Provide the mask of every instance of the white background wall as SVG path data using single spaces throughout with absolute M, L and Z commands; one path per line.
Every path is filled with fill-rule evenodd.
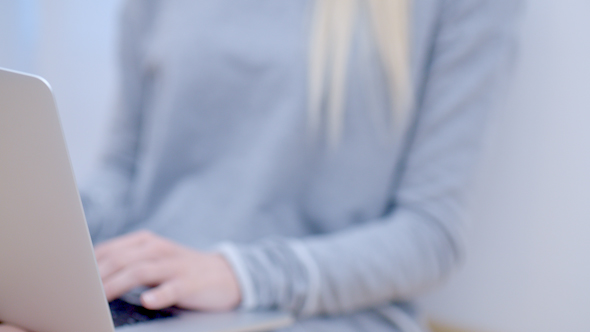
M 441 290 L 424 298 L 422 302 L 433 317 L 449 322 L 495 332 L 544 332 L 555 331 L 590 332 L 590 165 L 590 2 L 586 0 L 529 0 L 523 23 L 520 60 L 508 100 L 496 111 L 481 171 L 476 181 L 472 212 L 474 222 L 470 231 L 468 260 L 462 270 Z M 41 74 L 53 84 L 77 178 L 83 181 L 88 177 L 102 138 L 114 95 L 116 26 L 120 0 L 89 2 L 70 0 L 0 0 L 0 65 Z
M 0 67 L 6 67 L 36 74 L 43 76 L 50 82 L 55 94 L 71 156 L 77 178 L 82 181 L 88 177 L 100 146 L 106 123 L 114 102 L 116 67 L 117 26 L 119 21 L 119 11 L 122 0 L 83 1 L 75 0 L 0 0 Z
M 434 316 L 453 322 L 458 322 L 485 330 L 511 332 L 590 331 L 590 0 L 530 0 L 523 22 L 520 60 L 512 89 L 505 105 L 498 109 L 482 169 L 476 185 L 472 213 L 474 220 L 470 234 L 469 256 L 466 266 L 444 289 L 426 299 L 426 305 Z

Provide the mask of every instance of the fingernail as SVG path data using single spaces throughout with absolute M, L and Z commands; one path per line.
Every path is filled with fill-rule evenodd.
M 143 295 L 142 293 L 142 298 L 145 303 L 149 304 L 153 304 L 156 300 L 154 295 L 150 293 L 144 293 Z

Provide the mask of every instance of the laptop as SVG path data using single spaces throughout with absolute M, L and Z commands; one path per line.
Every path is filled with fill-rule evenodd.
M 189 312 L 174 308 L 154 312 L 121 300 L 107 303 L 98 270 L 91 241 L 69 158 L 52 92 L 46 81 L 36 76 L 0 69 L 0 321 L 38 332 L 111 332 L 115 331 L 140 332 L 162 331 L 181 332 L 242 332 L 266 331 L 288 326 L 294 321 L 288 313 L 275 311 L 212 313 Z

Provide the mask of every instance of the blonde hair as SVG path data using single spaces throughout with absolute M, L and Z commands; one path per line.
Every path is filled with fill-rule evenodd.
M 326 109 L 326 123 L 329 141 L 334 144 L 339 141 L 343 129 L 345 101 L 345 92 L 347 84 L 347 70 L 356 16 L 360 5 L 365 5 L 368 10 L 374 39 L 386 73 L 391 103 L 391 118 L 395 127 L 404 123 L 411 106 L 412 92 L 410 77 L 410 45 L 409 38 L 410 0 L 316 0 L 312 25 L 309 56 L 309 124 L 316 132 L 320 125 L 324 105 Z

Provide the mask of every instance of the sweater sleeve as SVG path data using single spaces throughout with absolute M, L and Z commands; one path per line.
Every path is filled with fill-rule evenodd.
M 119 57 L 120 69 L 119 93 L 115 110 L 107 136 L 108 140 L 103 148 L 98 165 L 89 182 L 84 185 L 81 190 L 81 196 L 88 224 L 92 238 L 95 243 L 117 235 L 126 222 L 129 191 L 134 174 L 141 127 L 141 111 L 143 98 L 146 93 L 145 72 L 142 57 L 146 34 L 154 9 L 150 7 L 153 1 L 129 1 L 123 11 L 119 44 L 120 53 Z
M 486 115 L 505 81 L 514 56 L 515 42 L 515 28 L 518 0 L 448 0 L 441 2 L 439 25 L 434 38 L 432 49 L 413 125 L 409 133 L 398 176 L 399 180 L 392 193 L 392 211 L 383 217 L 336 233 L 300 239 L 272 239 L 250 245 L 226 244 L 222 251 L 235 268 L 243 290 L 243 306 L 247 308 L 279 308 L 303 315 L 340 314 L 393 301 L 409 299 L 437 284 L 449 274 L 461 259 L 464 250 L 462 242 L 464 192 L 480 146 Z

